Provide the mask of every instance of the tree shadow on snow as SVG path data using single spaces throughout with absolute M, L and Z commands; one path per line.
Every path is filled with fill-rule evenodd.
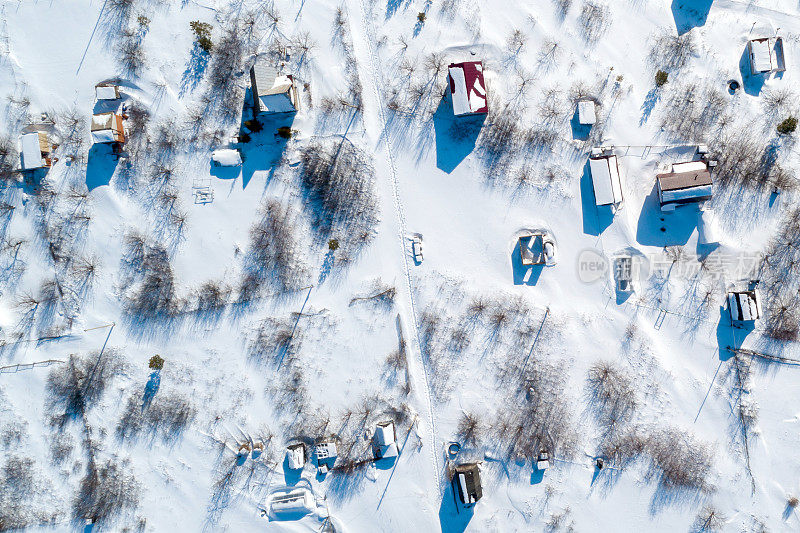
M 583 230 L 586 235 L 598 236 L 610 226 L 615 216 L 611 205 L 597 206 L 593 188 L 590 167 L 587 159 L 580 181 L 580 189 L 582 209 L 583 226 Z
M 189 61 L 183 73 L 181 78 L 179 95 L 182 96 L 188 92 L 192 92 L 202 80 L 204 72 L 210 58 L 210 54 L 202 50 L 196 43 L 193 48 Z
M 680 36 L 696 27 L 705 25 L 713 0 L 672 0 L 672 11 L 677 31 Z
M 485 114 L 459 117 L 453 114 L 452 101 L 448 90 L 440 101 L 436 111 L 432 117 L 435 134 L 437 162 L 437 167 L 448 174 L 452 172 L 473 150 L 486 118 Z
M 114 153 L 111 144 L 95 143 L 89 150 L 86 173 L 86 184 L 89 192 L 100 186 L 109 185 L 110 182 L 118 163 L 119 157 Z
M 636 239 L 639 244 L 651 246 L 673 246 L 686 244 L 697 225 L 697 206 L 691 205 L 679 207 L 671 212 L 661 212 L 656 183 L 652 190 L 645 200 L 639 218 Z
M 586 125 L 580 123 L 578 110 L 576 105 L 576 108 L 570 121 L 570 123 L 573 139 L 578 140 L 584 141 L 588 140 L 593 126 L 592 124 Z

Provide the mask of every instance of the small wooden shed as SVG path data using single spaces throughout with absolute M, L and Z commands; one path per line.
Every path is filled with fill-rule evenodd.
M 753 75 L 762 74 L 768 74 L 774 72 L 782 72 L 786 70 L 783 40 L 780 36 L 751 39 L 748 42 L 748 53 L 750 62 L 751 72 Z
M 621 181 L 617 156 L 613 154 L 606 154 L 602 155 L 594 155 L 589 160 L 589 165 L 594 192 L 596 205 L 598 206 L 609 205 L 618 205 L 623 201 L 623 197 Z
M 459 464 L 455 469 L 452 479 L 453 489 L 461 503 L 466 507 L 471 507 L 481 499 L 482 495 L 482 490 L 479 467 L 476 463 Z
M 754 322 L 762 316 L 762 310 L 759 292 L 755 288 L 741 291 L 732 291 L 728 293 L 727 297 L 729 313 L 733 322 L 738 323 Z
M 579 124 L 584 125 L 594 125 L 597 121 L 595 105 L 594 101 L 590 99 L 583 99 L 578 101 L 577 107 Z

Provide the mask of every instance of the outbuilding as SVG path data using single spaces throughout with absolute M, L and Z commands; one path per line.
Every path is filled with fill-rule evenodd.
M 256 114 L 296 113 L 299 108 L 299 101 L 294 76 L 282 73 L 270 62 L 264 57 L 257 59 L 250 71 L 252 102 Z
M 752 39 L 748 41 L 748 48 L 751 70 L 752 75 L 763 74 L 768 74 L 774 72 L 782 72 L 786 70 L 783 42 L 783 38 L 775 36 Z
M 594 125 L 597 120 L 595 106 L 595 102 L 590 99 L 583 99 L 578 101 L 577 107 L 579 124 L 584 125 Z
M 551 266 L 555 264 L 556 257 L 555 256 L 556 252 L 555 243 L 551 236 L 545 233 L 534 233 L 520 236 L 518 241 L 520 252 L 520 261 L 523 266 L 544 265 Z
M 456 466 L 452 479 L 453 489 L 461 503 L 466 507 L 471 507 L 481 499 L 482 495 L 482 490 L 479 467 L 476 463 L 467 463 Z
M 623 195 L 618 160 L 615 154 L 607 154 L 593 155 L 589 160 L 589 165 L 594 192 L 596 205 L 598 206 L 609 205 L 619 205 L 623 200 Z
M 395 425 L 391 420 L 377 423 L 374 437 L 376 450 L 375 451 L 378 458 L 389 458 L 398 456 L 398 451 L 396 441 Z
M 737 291 L 730 291 L 727 296 L 728 307 L 731 318 L 734 323 L 754 322 L 762 316 L 762 312 L 759 292 L 754 288 L 749 290 Z
M 20 162 L 22 170 L 30 170 L 50 167 L 52 163 L 51 156 L 52 147 L 47 134 L 44 132 L 32 132 L 21 135 L 20 140 L 21 151 L 20 152 Z
M 120 98 L 120 94 L 118 86 L 110 84 L 103 83 L 96 86 L 96 100 L 116 100 Z
M 92 139 L 94 143 L 125 143 L 125 136 L 122 116 L 112 112 L 106 113 L 97 114 L 92 116 L 91 131 Z
M 488 102 L 482 61 L 472 61 L 468 62 L 449 64 L 448 75 L 449 88 L 451 95 L 454 114 L 457 116 L 488 113 Z
M 712 178 L 709 163 L 703 160 L 672 164 L 672 172 L 657 175 L 657 185 L 659 201 L 662 211 L 670 211 L 683 204 L 696 203 L 701 203 L 712 198 Z
M 288 468 L 294 470 L 302 469 L 307 460 L 307 454 L 305 445 L 302 443 L 297 443 L 288 446 L 286 452 Z

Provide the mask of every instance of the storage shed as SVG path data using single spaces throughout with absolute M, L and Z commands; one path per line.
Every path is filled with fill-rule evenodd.
M 306 448 L 303 443 L 297 443 L 289 446 L 288 445 L 286 454 L 288 467 L 293 470 L 297 470 L 303 468 L 307 459 Z
M 285 113 L 295 113 L 299 108 L 299 101 L 294 77 L 289 74 L 283 74 L 271 63 L 265 58 L 258 58 L 250 71 L 252 102 L 256 114 L 264 113 L 268 114 Z
M 658 195 L 662 211 L 669 211 L 682 204 L 703 202 L 712 198 L 712 179 L 708 163 L 704 160 L 673 164 L 672 172 L 657 175 L 657 183 Z
M 786 70 L 783 40 L 781 37 L 765 37 L 754 39 L 748 41 L 748 48 L 751 70 L 753 75 L 775 72 L 782 72 Z
M 386 421 L 377 423 L 374 436 L 376 449 L 375 451 L 378 458 L 386 458 L 395 457 L 398 455 L 398 451 L 396 441 L 395 424 L 391 421 Z
M 118 86 L 109 84 L 100 84 L 96 86 L 96 100 L 116 100 L 120 98 L 120 95 Z
M 454 115 L 488 114 L 488 103 L 482 62 L 477 61 L 449 64 L 448 75 L 449 88 L 451 93 Z
M 125 143 L 125 138 L 123 120 L 121 116 L 111 112 L 92 115 L 91 130 L 92 139 L 94 143 Z
M 24 134 L 20 138 L 20 143 L 21 147 L 20 156 L 20 162 L 22 170 L 30 170 L 50 167 L 52 162 L 50 156 L 52 149 L 48 136 L 45 132 L 33 132 Z
M 473 506 L 482 496 L 482 489 L 479 469 L 477 463 L 468 463 L 456 466 L 452 479 L 453 489 L 462 504 L 467 507 Z
M 729 312 L 733 322 L 753 322 L 759 319 L 762 315 L 760 296 L 756 289 L 750 290 L 729 292 L 727 296 Z
M 621 181 L 617 156 L 615 154 L 594 156 L 589 159 L 589 164 L 596 204 L 597 206 L 608 205 L 619 205 L 623 200 Z
M 593 100 L 586 99 L 578 101 L 577 105 L 578 113 L 578 120 L 580 125 L 594 125 L 597 119 L 596 115 L 595 104 Z

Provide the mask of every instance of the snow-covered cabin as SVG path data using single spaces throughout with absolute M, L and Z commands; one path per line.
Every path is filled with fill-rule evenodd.
M 295 113 L 299 108 L 299 101 L 295 81 L 293 75 L 281 74 L 276 67 L 264 58 L 258 58 L 250 71 L 251 89 L 255 114 L 265 113 L 269 114 L 282 113 Z
M 536 462 L 536 469 L 540 471 L 546 470 L 550 465 L 550 456 L 548 452 L 542 451 L 538 456 Z
M 657 185 L 660 204 L 663 211 L 669 211 L 680 205 L 690 203 L 700 203 L 712 198 L 712 179 L 709 165 L 707 161 L 702 160 L 673 164 L 671 172 L 657 175 Z
M 728 293 L 727 297 L 729 313 L 733 322 L 753 322 L 759 319 L 762 315 L 760 296 L 756 289 L 742 291 L 733 291 Z
M 303 443 L 297 443 L 289 446 L 287 448 L 286 454 L 288 467 L 293 470 L 302 469 L 307 459 L 306 448 Z
M 224 166 L 222 167 L 238 166 L 242 164 L 241 152 L 235 149 L 219 149 L 213 151 L 211 157 L 213 166 Z
M 610 155 L 602 155 L 592 156 L 589 160 L 590 171 L 592 180 L 596 204 L 597 206 L 608 205 L 619 205 L 623 200 L 621 181 L 617 156 L 612 154 Z
M 584 99 L 579 101 L 577 105 L 578 113 L 578 120 L 580 125 L 594 125 L 597 119 L 594 100 Z
M 116 100 L 120 98 L 120 95 L 118 86 L 109 84 L 98 84 L 96 87 L 96 100 Z
M 278 490 L 270 496 L 270 507 L 274 515 L 279 516 L 283 514 L 306 514 L 312 511 L 317 507 L 312 492 L 307 488 L 301 487 L 288 490 Z
M 454 115 L 483 114 L 488 114 L 488 103 L 482 62 L 477 61 L 455 63 L 449 65 L 448 75 L 449 87 L 451 93 Z
M 396 441 L 395 424 L 391 421 L 386 421 L 377 423 L 374 436 L 376 448 L 376 455 L 380 458 L 386 458 L 395 457 L 398 455 L 398 451 Z
M 22 170 L 31 170 L 41 168 L 46 168 L 51 166 L 51 160 L 50 156 L 52 147 L 46 132 L 32 132 L 24 134 L 20 137 L 20 162 Z
M 633 283 L 632 266 L 633 262 L 631 257 L 618 257 L 614 263 L 614 272 L 616 283 L 616 290 L 625 293 L 633 291 Z
M 482 489 L 479 469 L 476 463 L 459 464 L 455 469 L 452 480 L 453 487 L 461 502 L 465 507 L 470 507 L 482 498 Z
M 125 137 L 122 117 L 112 112 L 97 114 L 92 116 L 91 131 L 92 139 L 94 143 L 125 143 Z
M 752 75 L 776 72 L 782 72 L 786 70 L 783 40 L 781 37 L 764 37 L 762 38 L 752 39 L 748 41 L 748 49 Z

